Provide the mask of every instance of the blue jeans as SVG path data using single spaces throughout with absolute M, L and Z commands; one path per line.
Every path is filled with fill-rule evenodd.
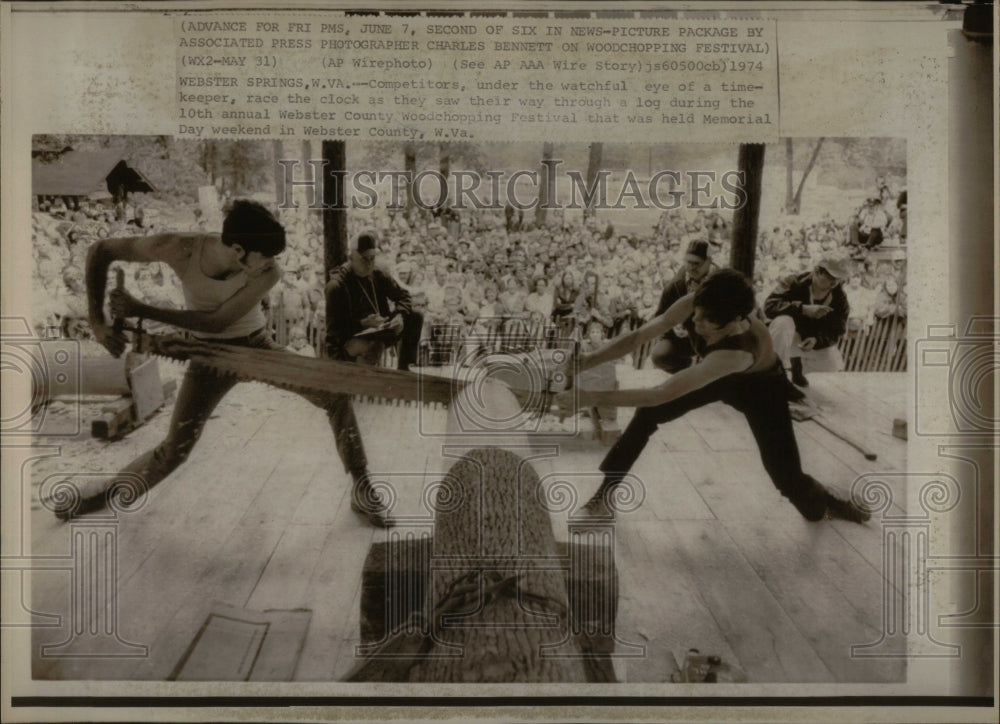
M 206 422 L 218 404 L 239 380 L 231 376 L 220 374 L 204 366 L 191 363 L 180 386 L 167 436 L 160 444 L 131 462 L 123 471 L 142 476 L 147 490 L 161 481 L 186 460 L 199 438 Z M 367 474 L 367 460 L 350 396 L 325 393 L 298 393 L 312 404 L 325 410 L 336 441 L 338 452 L 346 470 L 358 481 Z M 246 337 L 218 341 L 225 344 L 262 349 L 282 350 L 262 328 Z
M 792 502 L 802 515 L 811 521 L 822 519 L 826 509 L 827 491 L 821 484 L 802 471 L 799 453 L 787 404 L 785 376 L 779 362 L 767 372 L 744 376 L 729 375 L 660 406 L 638 408 L 627 428 L 602 461 L 600 469 L 605 475 L 601 488 L 605 491 L 621 481 L 641 454 L 650 438 L 660 425 L 680 417 L 690 411 L 716 401 L 722 401 L 744 414 L 756 441 L 763 464 L 775 487 Z

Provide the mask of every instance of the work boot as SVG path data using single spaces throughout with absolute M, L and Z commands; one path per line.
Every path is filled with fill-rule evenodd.
M 366 475 L 356 478 L 351 497 L 351 510 L 373 527 L 388 528 L 395 526 L 395 521 L 388 516 L 388 510 L 381 496 L 371 485 Z
M 598 488 L 598 490 L 582 508 L 577 513 L 578 517 L 605 519 L 613 520 L 615 516 L 613 508 L 607 503 L 607 496 L 611 489 Z
M 859 506 L 851 500 L 845 500 L 831 493 L 828 493 L 826 515 L 830 518 L 846 520 L 857 523 L 862 524 L 868 521 L 872 514 L 867 510 Z
M 785 384 L 785 395 L 788 402 L 795 403 L 802 403 L 805 399 L 805 393 L 797 387 L 785 376 L 784 386 Z
M 59 520 L 67 521 L 79 516 L 102 510 L 110 503 L 109 496 L 110 491 L 105 491 L 97 495 L 87 498 L 72 500 L 64 505 L 54 508 L 55 515 Z
M 793 357 L 791 360 L 791 379 L 794 384 L 800 387 L 807 387 L 809 383 L 803 373 L 802 361 L 801 357 Z

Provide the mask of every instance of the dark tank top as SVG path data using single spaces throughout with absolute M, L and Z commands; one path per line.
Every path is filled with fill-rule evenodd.
M 770 373 L 775 370 L 778 359 L 774 351 L 769 332 L 764 324 L 755 318 L 751 318 L 751 327 L 743 333 L 728 336 L 711 345 L 707 345 L 702 337 L 695 333 L 690 322 L 686 325 L 696 353 L 700 359 L 717 350 L 734 350 L 748 352 L 753 356 L 753 362 L 747 369 L 733 374 L 742 375 L 749 375 Z

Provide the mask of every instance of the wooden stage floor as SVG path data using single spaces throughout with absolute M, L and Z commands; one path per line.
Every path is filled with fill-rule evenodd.
M 142 509 L 122 513 L 111 527 L 117 551 L 117 599 L 105 615 L 119 641 L 149 647 L 139 658 L 40 656 L 40 647 L 70 640 L 74 616 L 73 572 L 67 569 L 33 573 L 31 609 L 61 616 L 61 625 L 34 629 L 32 675 L 40 679 L 165 680 L 175 669 L 215 603 L 253 611 L 301 609 L 312 611 L 303 647 L 288 675 L 295 681 L 336 682 L 357 663 L 362 565 L 369 546 L 387 534 L 363 525 L 349 509 L 349 486 L 323 413 L 293 395 L 259 385 L 240 385 L 223 401 L 187 463 L 151 493 Z M 620 583 L 617 634 L 623 652 L 645 647 L 642 656 L 615 659 L 616 674 L 626 682 L 665 682 L 676 669 L 675 659 L 692 646 L 742 668 L 750 682 L 897 682 L 906 678 L 903 661 L 851 657 L 851 646 L 878 641 L 883 627 L 883 536 L 877 519 L 864 525 L 828 520 L 808 524 L 775 490 L 764 471 L 745 420 L 728 407 L 716 403 L 660 428 L 634 470 L 647 491 L 640 509 L 619 516 L 615 536 Z M 899 373 L 811 374 L 810 395 L 823 406 L 827 419 L 867 442 L 879 455 L 874 463 L 811 421 L 794 425 L 806 472 L 846 495 L 856 477 L 870 471 L 905 471 L 906 443 L 891 436 L 892 420 L 907 409 L 907 375 Z M 428 516 L 420 495 L 442 470 L 439 440 L 420 436 L 420 414 L 443 416 L 442 410 L 356 405 L 372 471 L 391 481 L 398 493 L 394 514 Z M 99 466 L 67 442 L 58 467 L 64 471 L 111 472 L 162 437 L 169 415 L 162 412 L 152 423 L 102 450 Z M 597 466 L 606 449 L 598 442 L 570 441 L 548 468 L 578 482 L 581 505 L 598 486 Z M 73 532 L 91 520 L 60 523 L 34 499 L 31 520 L 32 556 L 70 556 Z M 658 373 L 620 367 L 621 382 L 655 380 Z M 552 515 L 556 539 L 566 539 L 566 515 Z M 622 428 L 633 411 L 622 409 Z M 897 505 L 906 491 L 896 490 Z

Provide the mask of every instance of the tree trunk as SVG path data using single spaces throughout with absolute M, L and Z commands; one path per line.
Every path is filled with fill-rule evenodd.
M 588 166 L 586 178 L 587 190 L 594 188 L 597 178 L 602 166 L 603 144 L 598 142 L 590 144 Z M 588 200 L 583 213 L 585 220 L 595 214 L 593 206 L 595 200 L 599 200 L 600 195 L 595 192 Z
M 552 181 L 550 178 L 550 168 L 549 163 L 553 157 L 553 145 L 550 141 L 543 144 L 539 197 L 539 202 L 535 210 L 535 221 L 536 227 L 540 228 L 544 227 L 546 221 L 547 207 L 550 202 L 549 193 L 549 186 Z
M 272 144 L 275 196 L 277 205 L 280 207 L 284 200 L 284 170 L 282 166 L 279 162 L 282 158 L 283 154 L 282 141 L 279 139 L 273 139 Z
M 324 167 L 323 176 L 323 195 L 324 268 L 323 287 L 329 280 L 331 271 L 347 259 L 347 227 L 345 182 L 346 178 L 346 147 L 344 141 L 322 141 L 322 158 L 328 162 Z M 327 299 L 326 316 L 328 330 L 335 316 L 335 310 L 331 308 L 329 299 Z
M 405 217 L 412 222 L 413 215 L 415 208 L 415 196 L 412 182 L 416 174 L 416 152 L 415 147 L 411 144 L 407 144 L 404 149 L 404 170 L 408 175 L 408 180 L 406 186 Z
M 805 182 L 813 167 L 816 161 L 824 140 L 821 136 L 818 140 L 807 165 L 803 173 L 793 199 L 794 213 L 798 214 L 801 208 L 801 198 Z
M 789 137 L 785 139 L 786 163 L 786 189 L 784 209 L 786 214 L 797 214 L 798 210 L 793 207 L 794 200 L 793 191 L 793 177 L 794 163 L 793 140 Z
M 738 163 L 746 196 L 746 202 L 734 212 L 730 266 L 746 275 L 749 279 L 753 279 L 755 253 L 762 188 L 762 180 L 765 152 L 765 146 L 761 144 L 740 144 Z
M 439 147 L 439 171 L 443 179 L 439 200 L 437 206 L 439 211 L 449 207 L 448 189 L 448 185 L 447 181 L 450 174 L 451 157 L 447 144 L 441 144 Z

